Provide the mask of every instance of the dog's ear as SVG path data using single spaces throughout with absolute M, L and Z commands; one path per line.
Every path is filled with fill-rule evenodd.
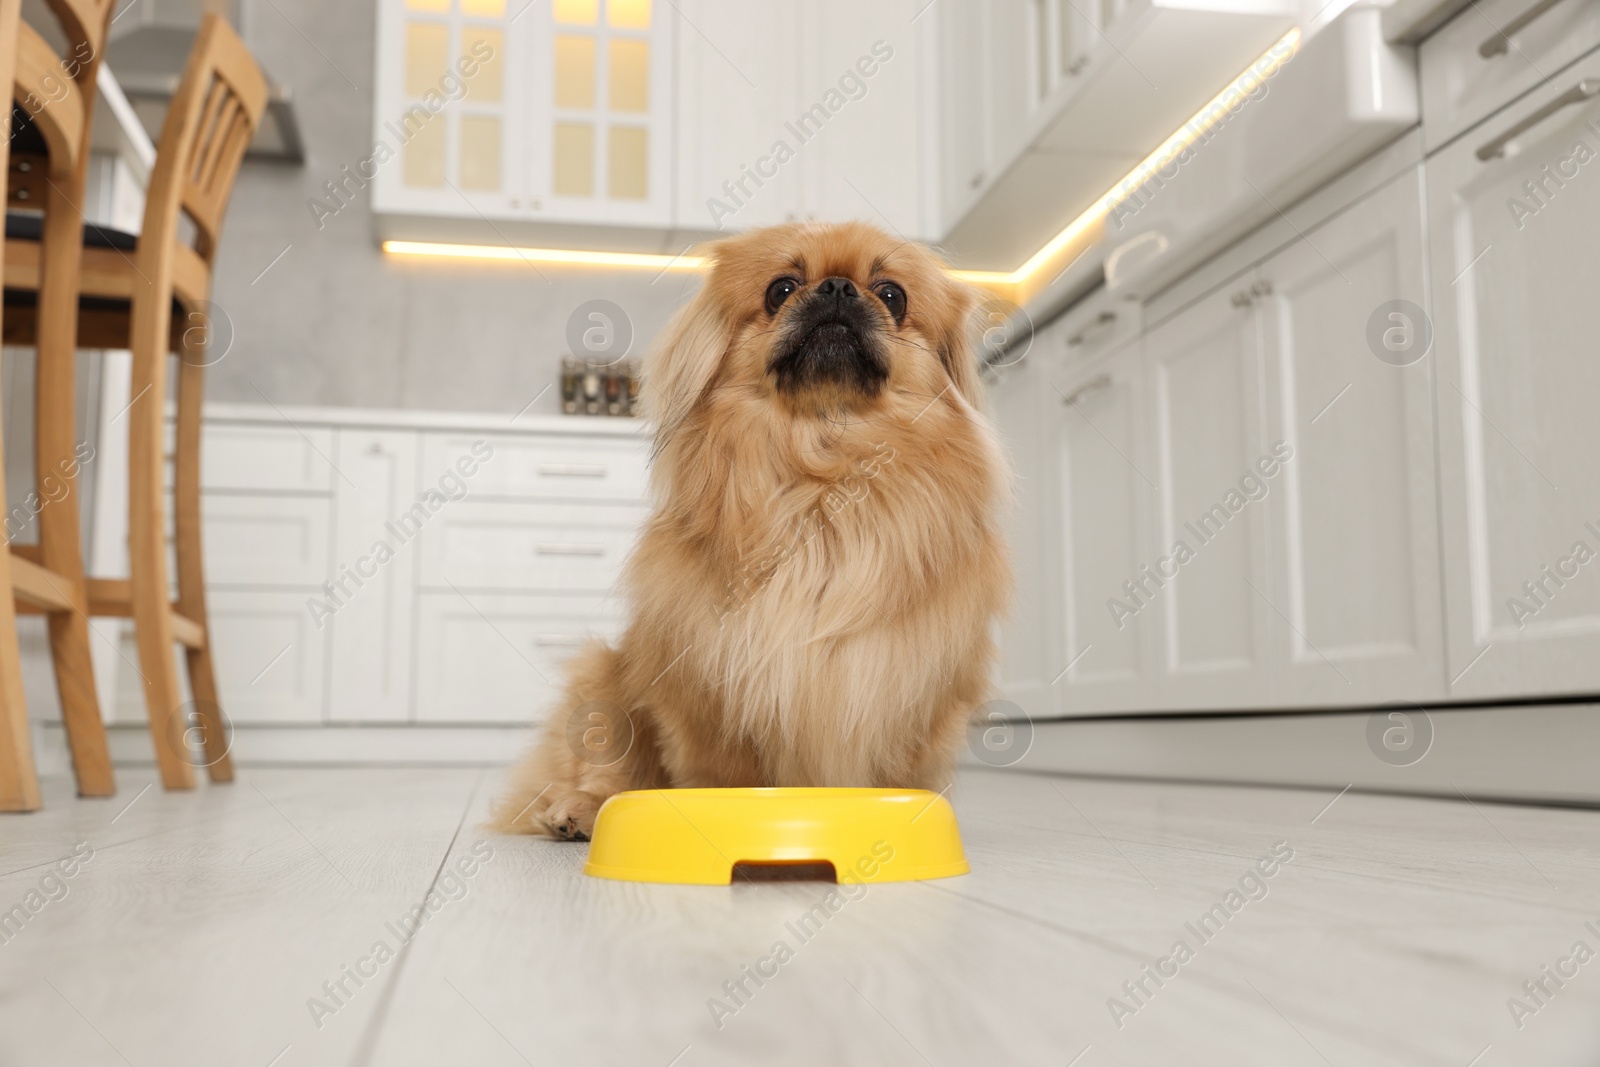
M 665 443 L 690 415 L 710 384 L 727 350 L 730 338 L 724 315 L 707 284 L 689 304 L 677 312 L 646 363 L 642 391 L 645 412 L 655 422 L 658 445 Z
M 980 306 L 979 294 L 969 286 L 956 284 L 949 300 L 948 314 L 938 348 L 939 357 L 956 390 L 974 409 L 984 410 L 985 392 L 980 377 L 973 341 L 975 334 L 980 334 L 985 327 L 979 316 L 974 316 L 974 310 Z

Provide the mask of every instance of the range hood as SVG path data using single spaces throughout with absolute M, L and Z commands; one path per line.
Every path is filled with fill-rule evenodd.
M 241 0 L 134 0 L 124 3 L 114 19 L 107 49 L 107 62 L 139 118 L 153 140 L 157 140 L 167 107 L 176 91 L 203 15 L 211 10 L 221 15 L 243 34 Z M 266 112 L 248 150 L 247 157 L 301 164 L 306 160 L 289 88 L 274 81 L 268 72 L 269 97 Z

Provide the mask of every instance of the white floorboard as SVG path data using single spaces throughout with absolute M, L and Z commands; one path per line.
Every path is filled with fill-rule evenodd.
M 596 881 L 580 874 L 584 845 L 485 835 L 479 825 L 497 782 L 494 773 L 446 769 L 252 768 L 234 785 L 173 796 L 128 773 L 115 801 L 80 801 L 54 779 L 42 813 L 0 818 L 0 910 L 22 902 L 52 862 L 87 840 L 96 854 L 0 951 L 0 1064 L 297 1065 L 737 1064 L 1364 1065 L 1585 1065 L 1600 1056 L 1600 960 L 1586 965 L 1518 1029 L 1506 1002 L 1581 940 L 1599 952 L 1600 880 L 1600 812 L 1356 794 L 1280 789 L 1142 783 L 969 771 L 953 791 L 974 873 L 940 882 L 872 886 L 803 943 L 788 927 L 827 893 L 819 884 L 671 888 Z M 336 1003 L 320 987 L 383 941 L 401 944 L 391 926 L 433 888 L 453 894 L 396 957 Z M 1295 857 L 1205 945 L 1188 929 L 1278 840 L 1292 845 Z M 782 939 L 794 957 L 718 1027 L 707 1004 Z M 1138 1006 L 1121 989 L 1183 937 L 1195 957 Z M 457 885 L 439 874 L 486 845 L 494 854 Z M 1107 1002 L 1114 996 L 1139 1009 L 1116 1026 Z M 314 1022 L 310 997 L 338 1009 Z

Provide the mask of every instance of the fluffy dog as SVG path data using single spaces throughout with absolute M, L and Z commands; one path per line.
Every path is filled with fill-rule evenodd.
M 981 408 L 981 387 L 966 331 L 974 297 L 931 253 L 862 224 L 792 224 L 752 232 L 711 245 L 709 274 L 698 296 L 677 315 L 646 368 L 644 396 L 657 431 L 651 474 L 654 507 L 623 575 L 631 620 L 618 644 L 591 643 L 570 662 L 564 698 L 493 812 L 498 829 L 586 839 L 601 803 L 616 791 L 666 787 L 867 786 L 942 789 L 951 779 L 972 711 L 986 697 L 994 651 L 991 629 L 1009 597 L 1010 573 L 999 524 L 1008 482 L 1001 452 Z

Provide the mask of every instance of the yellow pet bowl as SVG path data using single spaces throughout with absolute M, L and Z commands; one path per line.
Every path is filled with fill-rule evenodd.
M 598 812 L 584 873 L 595 877 L 630 881 L 715 885 L 731 884 L 736 867 L 752 875 L 774 873 L 764 869 L 830 864 L 838 881 L 869 883 L 944 878 L 969 872 L 953 810 L 946 798 L 931 791 L 863 788 L 699 788 L 623 792 L 610 797 Z

